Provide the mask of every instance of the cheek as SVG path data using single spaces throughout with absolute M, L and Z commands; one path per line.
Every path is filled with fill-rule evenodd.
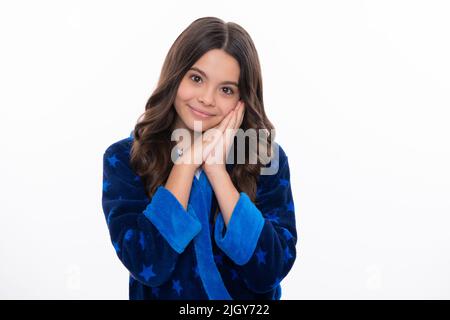
M 205 123 L 206 125 L 206 127 L 204 128 L 208 129 L 216 126 L 220 124 L 220 123 L 223 119 L 223 117 L 216 117 L 216 118 L 210 121 Z
M 235 106 L 235 104 L 231 103 L 226 103 L 220 108 L 221 120 L 222 120 L 227 116 L 229 112 L 231 112 Z
M 180 86 L 178 89 L 177 96 L 177 100 L 180 101 L 187 100 L 189 97 L 189 90 L 186 90 L 186 88 Z
M 186 116 L 185 103 L 191 99 L 190 95 L 192 95 L 192 94 L 187 85 L 182 81 L 179 86 L 177 92 L 175 99 L 175 103 L 174 103 L 177 114 L 181 117 L 185 117 Z
M 219 110 L 219 114 L 214 120 L 214 122 L 211 122 L 211 127 L 212 127 L 219 124 L 228 114 L 228 113 L 232 111 L 236 104 L 234 103 L 225 102 L 225 103 L 220 104 L 222 105 L 218 108 Z
M 182 82 L 179 87 L 177 93 L 177 100 L 182 101 L 188 100 L 191 98 L 192 92 L 188 87 L 187 85 Z

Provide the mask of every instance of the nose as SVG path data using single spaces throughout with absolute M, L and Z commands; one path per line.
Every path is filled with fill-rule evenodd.
M 212 106 L 214 101 L 213 96 L 212 90 L 210 90 L 206 89 L 200 97 L 198 98 L 199 102 L 200 102 L 206 106 Z

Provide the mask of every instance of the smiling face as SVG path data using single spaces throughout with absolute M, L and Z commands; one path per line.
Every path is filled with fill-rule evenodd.
M 236 106 L 239 99 L 239 93 L 238 84 L 240 73 L 240 68 L 238 62 L 231 56 L 222 50 L 218 49 L 213 49 L 204 54 L 186 73 L 180 83 L 174 105 L 177 113 L 174 128 L 185 128 L 194 131 L 194 121 L 201 121 L 202 125 L 202 132 L 215 126 Z

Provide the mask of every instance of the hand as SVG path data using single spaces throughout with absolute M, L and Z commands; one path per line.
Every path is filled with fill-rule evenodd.
M 207 173 L 211 173 L 217 171 L 217 170 L 226 171 L 226 160 L 234 140 L 236 134 L 242 123 L 245 111 L 244 105 L 244 101 L 239 101 L 236 106 L 227 116 L 222 122 L 228 121 L 225 129 L 221 131 L 222 134 L 217 138 L 213 148 L 207 153 L 207 157 L 202 165 L 203 170 Z M 226 120 L 229 116 L 230 120 Z
M 181 147 L 183 150 L 183 154 L 175 162 L 175 164 L 187 164 L 187 166 L 194 170 L 194 171 L 205 162 L 208 157 L 210 153 L 215 147 L 216 144 L 221 140 L 224 133 L 229 123 L 233 117 L 233 113 L 229 112 L 225 117 L 219 124 L 214 127 L 207 130 L 202 134 L 195 133 L 195 137 L 193 143 L 190 137 L 187 142 L 183 142 L 178 143 L 178 147 Z

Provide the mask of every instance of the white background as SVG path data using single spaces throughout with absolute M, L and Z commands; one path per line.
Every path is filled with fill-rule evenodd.
M 163 1 L 76 1 L 0 1 L 0 128 L 1 132 L 0 203 L 0 299 L 128 299 L 128 272 L 119 261 L 111 244 L 101 205 L 103 151 L 112 143 L 129 135 L 155 85 L 166 53 L 177 36 L 195 19 L 204 16 L 213 16 L 240 24 L 250 33 L 258 50 L 262 65 L 266 111 L 278 130 L 277 139 L 289 156 L 299 239 L 297 260 L 292 270 L 282 283 L 284 299 L 450 299 L 450 152 L 449 148 L 450 92 L 450 7 L 447 1 Z

